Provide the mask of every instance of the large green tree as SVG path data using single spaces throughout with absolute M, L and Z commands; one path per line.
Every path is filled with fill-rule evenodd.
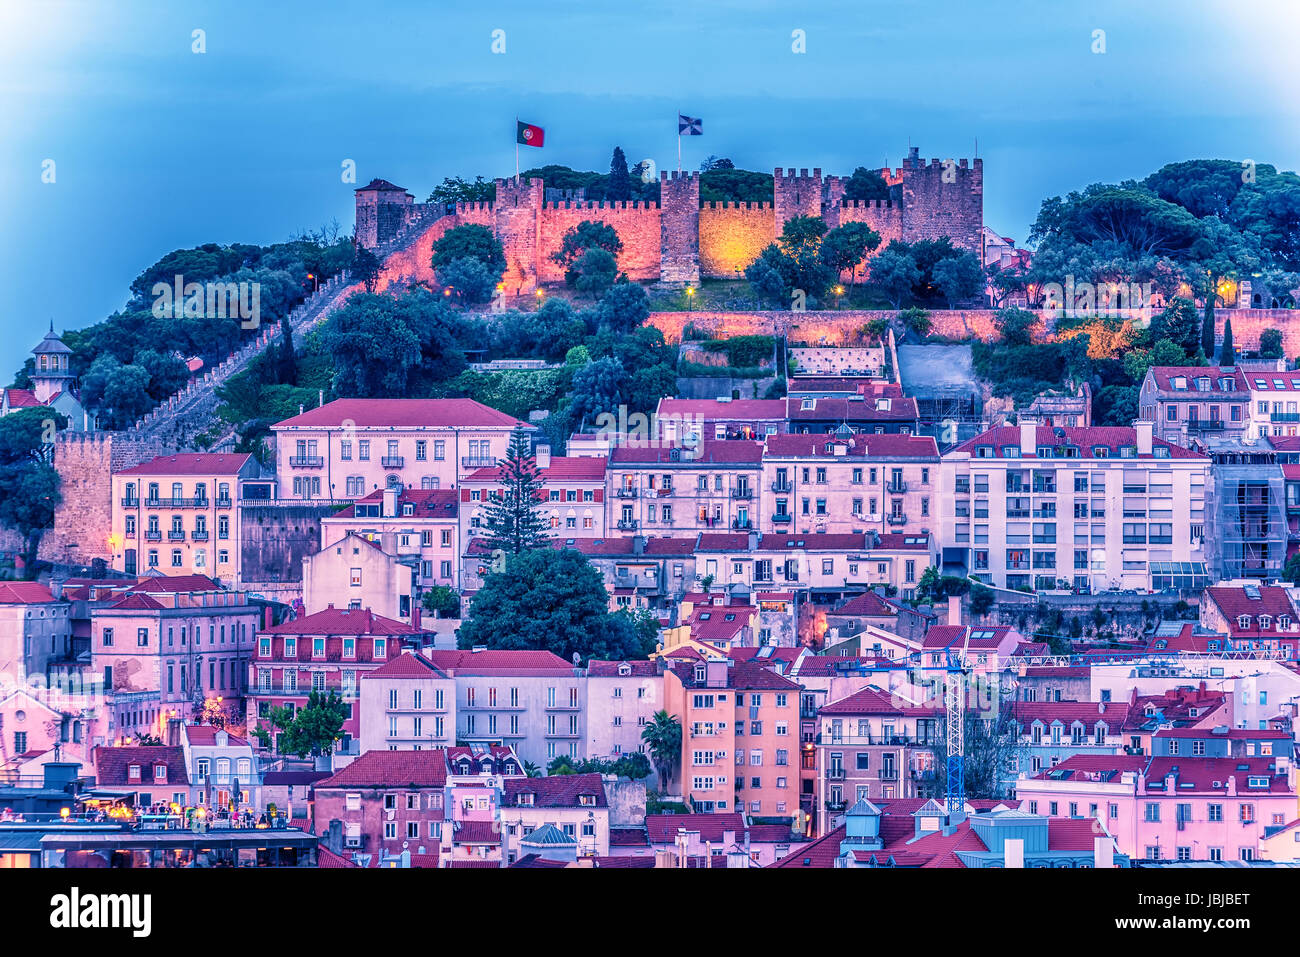
M 33 567 L 42 534 L 53 525 L 54 512 L 61 500 L 60 477 L 51 464 L 54 434 L 67 426 L 66 418 L 50 408 L 25 408 L 0 418 L 0 523 L 19 533 L 24 540 L 24 555 L 29 573 Z
M 829 231 L 822 240 L 821 251 L 822 258 L 836 277 L 846 270 L 851 272 L 851 285 L 856 285 L 857 272 L 867 256 L 881 244 L 881 235 L 865 223 L 850 222 Z
M 335 744 L 340 739 L 344 722 L 351 710 L 335 690 L 324 693 L 313 690 L 309 695 L 307 704 L 298 710 L 289 724 L 283 729 L 279 739 L 279 748 L 281 752 L 305 757 L 309 755 L 327 755 L 332 753 Z
M 649 750 L 660 778 L 661 788 L 666 788 L 672 777 L 673 770 L 680 760 L 682 737 L 682 728 L 679 720 L 666 710 L 661 709 L 655 713 L 642 730 L 642 738 Z
M 502 568 L 490 571 L 472 600 L 469 615 L 459 630 L 458 643 L 461 648 L 480 646 L 501 649 L 545 649 L 567 660 L 597 658 L 605 660 L 644 659 L 655 647 L 647 644 L 629 614 L 609 612 L 609 597 L 600 572 L 579 552 L 569 549 L 540 548 L 505 557 Z
M 513 431 L 505 460 L 498 466 L 498 479 L 502 486 L 501 491 L 492 493 L 486 505 L 483 537 L 489 548 L 511 555 L 548 546 L 547 522 L 541 511 L 544 482 L 540 475 L 527 433 L 520 427 Z

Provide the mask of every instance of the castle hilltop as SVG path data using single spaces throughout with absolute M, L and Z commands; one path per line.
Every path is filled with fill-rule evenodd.
M 402 252 L 386 255 L 383 281 L 405 278 L 432 282 L 432 245 L 449 229 L 470 223 L 489 227 L 503 246 L 508 262 L 504 281 L 509 294 L 529 294 L 538 284 L 563 282 L 565 270 L 549 257 L 560 248 L 565 233 L 585 219 L 613 226 L 624 245 L 619 265 L 631 280 L 685 283 L 707 278 L 735 278 L 780 234 L 786 222 L 800 215 L 821 216 L 830 229 L 851 222 L 864 222 L 880 234 L 883 248 L 892 240 L 913 241 L 949 237 L 955 245 L 982 257 L 983 198 L 983 160 L 922 160 L 914 146 L 899 170 L 880 169 L 892 198 L 879 201 L 845 201 L 847 177 L 823 176 L 822 169 L 775 169 L 773 203 L 700 203 L 700 175 L 695 172 L 660 173 L 660 202 L 547 201 L 545 184 L 541 178 L 497 179 L 494 203 L 418 204 L 406 189 L 379 178 L 356 190 L 356 241 L 362 246 L 383 251 L 414 224 L 424 232 Z

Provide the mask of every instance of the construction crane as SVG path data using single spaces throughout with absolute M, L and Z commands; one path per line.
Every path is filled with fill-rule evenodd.
M 946 656 L 946 665 L 943 685 L 946 722 L 946 811 L 950 817 L 964 809 L 965 803 L 964 776 L 964 760 L 965 668 L 949 647 Z

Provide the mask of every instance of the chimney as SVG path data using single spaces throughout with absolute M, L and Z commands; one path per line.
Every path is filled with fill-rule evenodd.
M 758 548 L 759 534 L 755 529 L 748 532 L 747 546 L 747 550 L 752 552 Z
M 535 463 L 538 470 L 549 469 L 551 461 L 551 448 L 549 445 L 539 444 L 535 450 Z
M 947 620 L 949 625 L 961 625 L 961 596 L 953 595 L 948 596 L 948 618 Z
M 1111 838 L 1104 836 L 1097 836 L 1094 840 L 1094 869 L 1110 869 L 1114 867 L 1114 843 Z
M 382 516 L 386 518 L 396 517 L 397 512 L 397 496 L 398 492 L 397 488 L 387 487 L 383 490 L 382 497 Z
M 1037 448 L 1036 441 L 1037 423 L 1030 421 L 1022 421 L 1019 426 L 1020 430 L 1020 450 L 1021 456 L 1029 456 L 1035 454 Z
M 263 628 L 269 630 L 273 625 L 273 611 L 272 606 L 268 605 L 264 607 L 263 618 Z
M 323 842 L 330 851 L 341 855 L 343 852 L 343 823 L 338 819 L 331 819 L 328 825 L 328 829 L 325 835 L 323 835 Z
M 1022 838 L 1007 838 L 1004 842 L 1004 867 L 1009 869 L 1013 868 L 1020 869 L 1024 867 L 1024 842 Z
M 169 718 L 167 724 L 167 735 L 166 742 L 168 746 L 180 746 L 180 741 L 181 719 L 177 718 Z
M 1134 421 L 1137 451 L 1139 455 L 1150 455 L 1152 451 L 1153 422 L 1141 420 Z
M 421 618 L 422 606 L 418 600 L 412 602 L 412 619 L 411 623 L 414 628 L 419 629 L 421 624 Z
M 63 585 L 63 581 L 51 581 L 49 588 L 53 598 L 57 601 L 62 599 Z

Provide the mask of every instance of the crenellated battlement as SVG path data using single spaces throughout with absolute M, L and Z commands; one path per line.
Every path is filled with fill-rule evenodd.
M 658 210 L 660 207 L 658 203 L 647 201 L 587 201 L 567 201 L 547 202 L 542 207 L 544 211 L 571 210 L 612 211 L 637 211 Z
M 899 168 L 878 169 L 890 189 L 889 199 L 844 200 L 849 176 L 825 176 L 821 168 L 774 168 L 771 202 L 700 201 L 701 173 L 693 170 L 659 169 L 659 200 L 586 200 L 581 189 L 547 188 L 542 178 L 518 176 L 496 179 L 496 201 L 459 203 L 435 220 L 424 216 L 407 191 L 379 179 L 358 194 L 358 237 L 398 235 L 418 228 L 421 239 L 390 263 L 385 274 L 432 281 L 431 247 L 444 232 L 459 225 L 476 224 L 491 228 L 506 252 L 507 268 L 503 283 L 508 295 L 529 295 L 538 283 L 563 281 L 565 269 L 550 258 L 562 245 L 565 233 L 585 220 L 601 221 L 615 228 L 623 245 L 618 267 L 634 280 L 679 283 L 697 282 L 702 276 L 734 278 L 797 216 L 820 216 L 831 229 L 849 222 L 866 222 L 888 242 L 950 237 L 956 245 L 980 254 L 982 219 L 982 160 L 924 158 L 912 147 Z

